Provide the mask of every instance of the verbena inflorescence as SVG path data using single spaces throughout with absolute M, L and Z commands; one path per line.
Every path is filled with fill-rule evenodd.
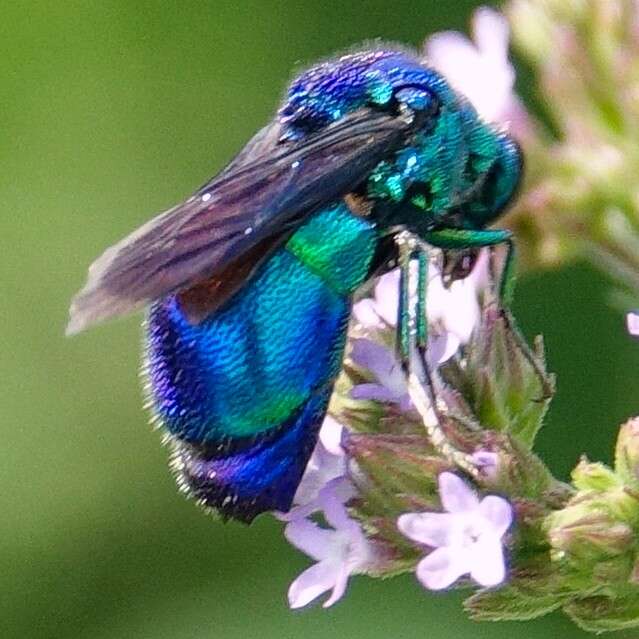
M 469 277 L 445 287 L 441 275 L 441 255 L 433 251 L 427 299 L 429 333 L 428 362 L 432 370 L 442 441 L 430 440 L 394 348 L 400 274 L 392 271 L 379 279 L 370 294 L 355 304 L 345 362 L 319 440 L 289 513 L 275 513 L 285 524 L 285 538 L 315 562 L 292 582 L 288 595 L 291 607 L 303 607 L 324 594 L 323 606 L 331 606 L 344 595 L 350 575 L 386 576 L 411 571 L 427 591 L 466 586 L 475 589 L 464 604 L 471 617 L 482 620 L 529 619 L 560 608 L 582 627 L 596 632 L 639 626 L 639 421 L 631 420 L 619 429 L 614 469 L 583 459 L 573 472 L 571 485 L 556 480 L 532 449 L 550 400 L 554 379 L 546 371 L 541 340 L 528 349 L 494 290 L 501 265 L 499 253 L 483 250 Z M 639 93 L 639 4 L 634 2 L 513 0 L 506 8 L 520 52 L 527 57 L 550 99 L 552 128 L 530 114 L 514 91 L 515 73 L 508 56 L 509 26 L 505 16 L 482 8 L 473 17 L 473 43 L 456 33 L 436 34 L 425 43 L 424 55 L 467 97 L 487 121 L 500 123 L 520 140 L 528 160 L 527 186 L 509 220 L 524 251 L 523 266 L 529 268 L 586 255 L 616 277 L 622 291 L 639 292 L 639 197 L 635 182 L 639 133 L 636 97 Z M 639 335 L 638 314 L 628 315 L 628 329 Z

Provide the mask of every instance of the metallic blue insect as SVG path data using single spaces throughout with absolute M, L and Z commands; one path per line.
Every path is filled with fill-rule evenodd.
M 226 168 L 183 203 L 159 215 L 105 252 L 90 268 L 88 282 L 72 303 L 68 332 L 75 333 L 96 322 L 147 306 L 145 363 L 150 403 L 170 442 L 179 483 L 201 503 L 227 516 L 248 522 L 265 510 L 288 511 L 314 445 L 341 364 L 353 293 L 398 254 L 403 271 L 397 350 L 405 363 L 411 346 L 407 306 L 407 265 L 415 256 L 425 265 L 423 245 L 464 251 L 511 242 L 508 231 L 485 229 L 509 203 L 520 180 L 523 158 L 511 137 L 483 122 L 468 101 L 452 89 L 443 77 L 410 52 L 381 47 L 329 60 L 307 70 L 292 82 L 274 121 L 261 130 Z M 416 337 L 419 349 L 425 348 L 425 328 L 420 321 Z M 419 291 L 425 291 L 424 268 L 420 270 Z M 460 276 L 453 266 L 450 277 Z

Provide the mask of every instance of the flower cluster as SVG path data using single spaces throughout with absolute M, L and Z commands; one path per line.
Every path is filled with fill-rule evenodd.
M 289 604 L 294 608 L 304 606 L 328 590 L 333 591 L 323 606 L 330 606 L 343 595 L 349 574 L 375 572 L 382 558 L 373 541 L 367 540 L 359 523 L 349 515 L 346 503 L 358 494 L 350 473 L 358 471 L 342 446 L 348 436 L 347 429 L 329 415 L 321 429 L 319 441 L 296 494 L 292 511 L 277 516 L 286 522 L 285 535 L 290 542 L 317 562 L 294 581 L 289 590 Z M 397 530 L 414 541 L 437 549 L 418 564 L 417 576 L 426 588 L 436 589 L 448 586 L 468 572 L 479 585 L 495 585 L 503 579 L 504 567 L 501 539 L 510 522 L 512 511 L 507 501 L 497 496 L 486 497 L 480 502 L 466 483 L 450 472 L 439 474 L 441 504 L 449 515 L 425 512 L 403 514 L 395 521 Z M 434 36 L 425 43 L 425 53 L 431 62 L 449 77 L 453 84 L 463 89 L 483 116 L 490 120 L 523 124 L 524 109 L 513 93 L 514 72 L 507 57 L 508 27 L 504 17 L 488 8 L 477 12 L 473 26 L 476 46 L 457 34 L 447 33 Z M 367 378 L 350 386 L 347 393 L 351 400 L 394 406 L 407 416 L 413 411 L 406 378 L 391 344 L 399 306 L 399 269 L 379 277 L 372 296 L 355 303 L 353 314 L 356 323 L 350 340 L 349 359 Z M 446 363 L 469 341 L 480 320 L 479 296 L 488 283 L 489 252 L 482 250 L 470 275 L 445 287 L 437 262 L 431 264 L 427 295 L 427 316 L 429 328 L 428 362 L 431 372 Z M 497 465 L 497 454 L 479 448 L 470 455 L 479 472 L 492 475 Z M 475 565 L 472 558 L 477 547 L 490 550 L 484 563 Z M 312 518 L 320 513 L 328 527 L 322 527 Z M 496 39 L 489 35 L 492 30 L 500 36 Z M 496 509 L 489 509 L 493 503 L 502 504 Z M 471 78 L 476 90 L 468 89 Z
M 276 513 L 285 524 L 286 539 L 316 562 L 293 581 L 288 594 L 290 607 L 299 609 L 326 593 L 325 608 L 344 596 L 350 575 L 387 576 L 411 570 L 427 591 L 462 586 L 476 587 L 464 606 L 478 620 L 530 619 L 560 608 L 583 628 L 596 632 L 639 627 L 639 420 L 631 420 L 620 428 L 613 468 L 583 459 L 574 471 L 571 486 L 556 480 L 532 449 L 552 395 L 553 378 L 546 373 L 542 340 L 529 347 L 495 293 L 495 254 L 484 249 L 466 279 L 446 283 L 434 250 L 427 293 L 429 393 L 406 376 L 394 350 L 399 294 L 399 273 L 395 270 L 379 278 L 370 296 L 355 303 L 345 361 L 320 436 L 289 513 Z M 424 56 L 467 96 L 485 119 L 510 130 L 523 144 L 531 168 L 521 203 L 509 220 L 530 248 L 524 256 L 525 266 L 553 263 L 582 253 L 594 256 L 631 288 L 639 292 L 639 204 L 634 185 L 636 170 L 623 168 L 629 157 L 635 167 L 639 130 L 629 124 L 639 120 L 635 97 L 639 94 L 639 3 L 513 0 L 507 10 L 517 43 L 541 76 L 544 88 L 557 98 L 555 112 L 560 137 L 554 139 L 526 109 L 514 91 L 515 73 L 508 56 L 509 24 L 506 17 L 486 7 L 476 12 L 472 26 L 474 43 L 457 33 L 438 33 L 424 44 Z M 620 76 L 600 79 L 618 92 L 611 103 L 589 72 L 614 68 Z M 599 33 L 609 33 L 604 46 L 584 36 L 583 24 L 598 25 Z M 639 311 L 627 313 L 628 334 L 639 337 Z
M 284 535 L 292 544 L 318 562 L 299 576 L 289 588 L 289 604 L 294 608 L 305 605 L 328 590 L 333 592 L 323 605 L 330 606 L 343 595 L 349 575 L 375 570 L 374 550 L 363 534 L 360 525 L 349 516 L 345 505 L 357 492 L 349 474 L 352 470 L 342 444 L 349 435 L 345 427 L 329 414 L 321 428 L 318 442 L 294 498 L 294 506 L 288 514 L 279 513 L 278 517 L 287 522 Z M 470 275 L 446 288 L 443 284 L 439 270 L 434 264 L 428 288 L 428 321 L 434 332 L 430 347 L 430 364 L 432 369 L 451 358 L 461 345 L 468 342 L 480 316 L 478 294 L 487 281 L 487 254 L 483 254 L 477 261 Z M 405 375 L 391 348 L 366 336 L 350 340 L 350 360 L 369 374 L 374 381 L 355 384 L 350 391 L 350 397 L 355 400 L 396 404 L 401 411 L 411 411 L 411 405 Z M 395 270 L 379 278 L 372 297 L 362 300 L 355 305 L 354 312 L 357 330 L 389 330 L 395 326 L 398 310 L 399 271 Z M 318 511 L 332 528 L 321 528 L 312 518 Z
M 426 588 L 437 590 L 449 587 L 460 577 L 468 573 L 476 583 L 485 586 L 496 586 L 504 580 L 505 572 L 502 539 L 512 521 L 512 509 L 508 501 L 496 495 L 486 496 L 480 501 L 475 493 L 455 474 L 446 471 L 438 476 L 439 494 L 446 513 L 412 513 L 401 515 L 398 520 L 398 526 L 401 532 L 410 539 L 436 549 L 418 563 L 416 570 L 417 577 Z
M 527 171 L 526 184 L 506 223 L 515 230 L 520 248 L 520 263 L 524 268 L 552 266 L 576 259 L 585 259 L 612 277 L 620 288 L 616 298 L 631 307 L 639 292 L 639 194 L 637 186 L 639 131 L 636 124 L 639 120 L 639 42 L 637 27 L 639 23 L 639 4 L 633 0 L 591 0 L 584 2 L 513 0 L 506 5 L 506 14 L 512 27 L 514 45 L 531 70 L 545 109 L 544 119 L 528 116 L 527 128 L 518 136 L 526 157 Z
M 435 262 L 431 267 L 432 274 L 428 282 L 427 299 L 427 315 L 430 331 L 428 350 L 428 363 L 431 371 L 446 362 L 468 341 L 479 319 L 479 308 L 478 295 L 486 285 L 488 276 L 488 252 L 482 252 L 469 276 L 454 282 L 448 287 L 444 286 L 439 268 Z M 406 378 L 392 348 L 370 338 L 356 338 L 351 341 L 350 359 L 373 375 L 374 381 L 358 384 L 351 390 L 351 396 L 355 399 L 397 403 L 404 411 L 411 406 L 406 383 Z M 395 269 L 379 278 L 374 290 L 374 295 L 355 304 L 353 314 L 360 331 L 395 328 L 399 303 L 399 270 Z

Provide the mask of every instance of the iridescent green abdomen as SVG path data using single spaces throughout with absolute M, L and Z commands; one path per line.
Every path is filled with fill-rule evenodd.
M 273 507 L 286 508 L 293 495 L 289 489 L 273 491 L 273 484 L 297 485 L 290 478 L 302 472 L 328 401 L 333 382 L 340 369 L 353 292 L 366 279 L 377 240 L 376 232 L 369 223 L 352 215 L 343 203 L 326 209 L 311 217 L 288 241 L 261 265 L 252 279 L 222 307 L 198 326 L 190 324 L 173 295 L 152 306 L 147 323 L 147 356 L 150 400 L 163 427 L 182 443 L 179 454 L 188 454 L 190 465 L 182 463 L 183 480 L 205 501 L 210 493 L 216 502 L 222 485 L 232 482 L 237 493 L 239 480 L 228 467 L 233 455 L 241 457 L 243 474 L 255 480 L 272 461 L 273 454 L 283 458 L 281 446 L 287 446 L 286 462 L 279 463 L 282 473 L 266 488 L 273 493 Z M 215 486 L 201 490 L 203 480 L 214 472 Z M 200 467 L 205 462 L 207 472 L 195 479 L 195 456 Z M 250 469 L 250 458 L 255 457 L 255 468 Z M 240 466 L 238 458 L 232 468 Z

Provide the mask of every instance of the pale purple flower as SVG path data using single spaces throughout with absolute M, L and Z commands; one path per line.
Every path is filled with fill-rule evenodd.
M 426 310 L 429 324 L 435 336 L 448 333 L 446 346 L 439 358 L 439 363 L 447 360 L 443 353 L 450 353 L 449 357 L 456 351 L 459 345 L 467 342 L 480 317 L 478 294 L 487 285 L 489 256 L 487 251 L 482 250 L 469 277 L 453 282 L 447 289 L 443 284 L 439 268 L 431 263 L 426 300 Z M 395 327 L 399 303 L 399 269 L 395 269 L 380 277 L 375 285 L 373 297 L 365 299 L 354 305 L 353 314 L 359 324 L 367 328 L 382 328 L 386 326 Z
M 351 398 L 398 404 L 402 412 L 410 409 L 412 405 L 408 392 L 406 376 L 393 350 L 374 341 L 364 338 L 351 340 L 351 348 L 350 356 L 354 363 L 368 370 L 374 376 L 375 381 L 355 385 L 351 391 Z M 436 366 L 446 361 L 458 350 L 459 342 L 451 334 L 446 333 L 434 336 L 430 341 L 427 356 L 430 370 L 434 370 Z
M 419 562 L 416 569 L 417 577 L 426 588 L 436 590 L 447 588 L 463 575 L 469 574 L 474 581 L 483 586 L 496 586 L 505 579 L 505 564 L 502 540 L 512 521 L 512 508 L 508 501 L 496 495 L 489 495 L 480 500 L 472 489 L 458 476 L 449 472 L 439 474 L 439 494 L 445 513 L 410 513 L 402 515 L 398 518 L 397 526 L 403 534 L 413 540 L 435 549 Z
M 471 456 L 472 462 L 481 476 L 493 478 L 496 475 L 499 469 L 499 456 L 497 453 L 481 449 L 474 452 Z
M 436 34 L 427 39 L 424 46 L 424 52 L 428 62 L 442 73 L 453 86 L 468 98 L 485 120 L 511 126 L 515 130 L 525 128 L 528 117 L 521 102 L 514 92 L 515 72 L 508 56 L 509 28 L 506 18 L 500 13 L 487 7 L 481 7 L 475 11 L 472 20 L 473 42 L 458 32 L 449 31 Z
M 320 430 L 318 440 L 293 500 L 294 507 L 287 513 L 275 513 L 276 517 L 283 521 L 292 521 L 306 517 L 321 509 L 322 505 L 320 499 L 321 491 L 327 486 L 331 486 L 332 494 L 341 499 L 344 504 L 357 493 L 347 476 L 348 462 L 342 443 L 347 434 L 345 427 L 327 414 Z
M 627 330 L 630 335 L 634 337 L 639 337 L 639 311 L 635 311 L 627 312 L 626 318 L 626 322 Z
M 327 591 L 332 591 L 328 599 L 323 603 L 323 607 L 330 607 L 343 596 L 350 575 L 365 572 L 373 559 L 373 552 L 358 523 L 350 518 L 340 496 L 335 494 L 330 484 L 320 491 L 320 500 L 325 519 L 332 528 L 324 528 L 307 519 L 296 519 L 288 524 L 285 529 L 285 535 L 289 542 L 317 562 L 298 576 L 291 585 L 288 592 L 289 604 L 291 608 L 303 607 Z
M 370 339 L 352 339 L 350 356 L 354 363 L 368 370 L 374 377 L 376 381 L 355 385 L 351 391 L 351 398 L 398 404 L 402 410 L 408 410 L 411 405 L 404 373 L 392 350 Z
M 480 317 L 478 297 L 479 291 L 487 285 L 489 252 L 482 250 L 470 275 L 462 280 L 455 281 L 447 289 L 443 284 L 439 268 L 434 265 L 430 267 L 426 304 L 429 332 L 427 359 L 430 370 L 434 370 L 453 356 L 463 344 L 467 343 Z M 356 385 L 351 392 L 352 398 L 398 404 L 401 410 L 408 410 L 412 405 L 408 392 L 406 378 L 393 350 L 371 340 L 363 338 L 352 340 L 352 349 L 350 356 L 354 363 L 373 373 L 374 381 Z M 395 269 L 379 278 L 374 289 L 374 296 L 358 302 L 354 308 L 354 316 L 360 325 L 367 328 L 377 328 L 392 327 L 396 324 L 399 301 L 399 270 Z
M 400 273 L 399 269 L 394 269 L 378 278 L 374 288 L 373 297 L 361 300 L 354 305 L 353 314 L 358 323 L 365 327 L 380 327 L 389 326 L 393 327 L 396 325 L 399 300 L 399 287 Z

